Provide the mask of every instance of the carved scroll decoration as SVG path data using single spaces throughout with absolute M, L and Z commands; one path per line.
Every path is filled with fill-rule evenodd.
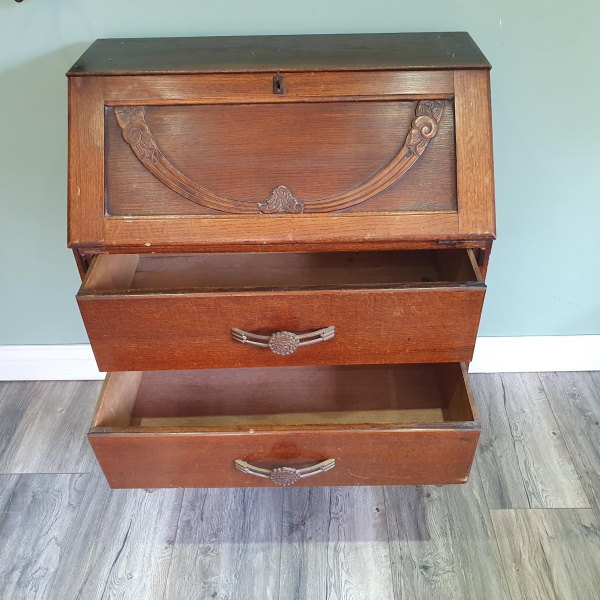
M 213 192 L 190 180 L 173 166 L 159 149 L 146 121 L 144 108 L 139 106 L 115 107 L 115 114 L 124 138 L 144 167 L 165 185 L 178 194 L 204 207 L 222 212 L 238 214 L 257 213 L 267 214 L 286 213 L 292 214 L 333 212 L 363 203 L 393 185 L 416 163 L 438 131 L 438 126 L 443 114 L 444 102 L 440 100 L 427 100 L 417 102 L 415 115 L 403 146 L 390 162 L 370 179 L 347 191 L 324 198 L 301 200 L 296 199 L 289 188 L 283 185 L 277 186 L 266 201 L 262 201 L 229 198 Z

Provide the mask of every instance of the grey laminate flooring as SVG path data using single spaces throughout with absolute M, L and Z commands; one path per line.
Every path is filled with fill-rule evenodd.
M 477 375 L 471 377 L 484 431 L 470 481 L 465 486 L 259 489 L 109 490 L 84 438 L 101 384 L 97 382 L 0 383 L 0 600 L 37 599 L 317 600 L 462 600 L 600 600 L 600 373 L 546 373 Z

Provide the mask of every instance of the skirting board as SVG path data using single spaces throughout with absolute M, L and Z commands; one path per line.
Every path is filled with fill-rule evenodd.
M 478 338 L 473 359 L 468 370 L 472 373 L 511 372 L 576 371 L 600 370 L 600 335 L 582 336 L 487 337 Z M 89 380 L 104 379 L 104 374 L 98 371 L 90 345 L 31 345 L 29 346 L 0 346 L 0 381 L 51 380 Z

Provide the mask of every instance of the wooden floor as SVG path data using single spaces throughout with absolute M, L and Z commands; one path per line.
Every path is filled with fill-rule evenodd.
M 600 373 L 544 373 L 471 376 L 484 432 L 470 480 L 466 486 L 430 487 L 301 488 L 210 490 L 108 490 L 85 438 L 100 382 L 0 383 L 0 599 L 71 599 L 346 600 L 462 600 L 544 600 L 600 600 Z

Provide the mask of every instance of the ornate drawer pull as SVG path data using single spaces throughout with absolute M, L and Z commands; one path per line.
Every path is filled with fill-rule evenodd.
M 253 334 L 236 328 L 232 329 L 232 334 L 233 340 L 242 343 L 271 349 L 275 353 L 281 355 L 286 355 L 294 353 L 298 347 L 331 340 L 335 335 L 335 326 L 330 326 L 313 332 L 300 335 L 286 331 L 276 332 L 269 336 Z
M 312 466 L 301 469 L 297 469 L 290 467 L 279 467 L 271 470 L 257 467 L 239 459 L 234 460 L 236 469 L 244 473 L 270 479 L 278 485 L 283 486 L 293 485 L 301 478 L 310 476 L 330 470 L 335 467 L 335 459 L 331 458 Z

